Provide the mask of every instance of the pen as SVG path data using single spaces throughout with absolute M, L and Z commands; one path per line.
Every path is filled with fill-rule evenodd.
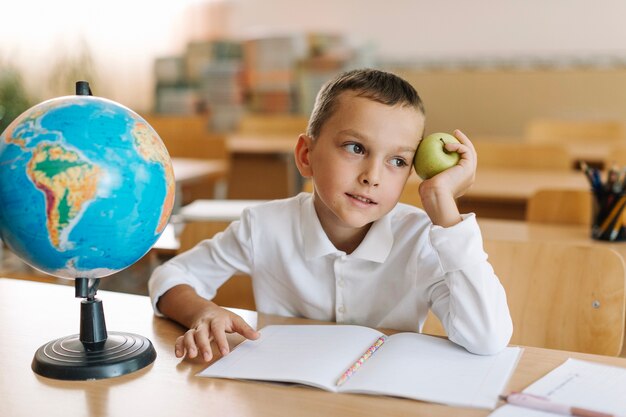
M 387 336 L 383 335 L 376 340 L 358 360 L 343 373 L 341 377 L 337 380 L 336 385 L 339 386 L 346 382 L 362 365 L 365 361 L 371 357 L 383 344 L 387 338 Z
M 608 191 L 613 191 L 613 188 L 618 179 L 619 175 L 619 171 L 614 163 L 609 170 L 608 169 L 607 176 L 606 187 Z
M 581 169 L 584 173 L 593 190 L 596 191 L 597 189 L 597 185 L 591 169 L 587 164 L 585 161 L 580 161 L 580 167 Z
M 549 398 L 518 392 L 512 392 L 511 394 L 499 397 L 508 403 L 522 407 L 560 414 L 581 417 L 617 417 L 612 414 L 605 413 L 577 407 L 570 406 L 553 402 Z

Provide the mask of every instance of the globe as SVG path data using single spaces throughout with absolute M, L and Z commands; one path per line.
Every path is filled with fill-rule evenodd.
M 0 136 L 0 237 L 15 254 L 32 267 L 55 276 L 68 279 L 106 277 L 133 264 L 146 254 L 166 227 L 174 204 L 175 186 L 173 170 L 167 150 L 158 135 L 145 120 L 131 110 L 113 101 L 99 97 L 78 95 L 55 98 L 38 104 L 17 117 Z

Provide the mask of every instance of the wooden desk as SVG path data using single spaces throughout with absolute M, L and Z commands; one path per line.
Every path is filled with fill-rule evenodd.
M 365 395 L 335 394 L 307 387 L 298 387 L 252 382 L 201 378 L 194 376 L 205 364 L 176 360 L 173 351 L 173 342 L 184 330 L 170 321 L 154 317 L 147 297 L 101 291 L 98 298 L 103 300 L 108 330 L 130 332 L 148 337 L 156 347 L 157 359 L 153 364 L 132 374 L 112 379 L 78 382 L 47 379 L 32 372 L 30 365 L 35 351 L 43 344 L 51 340 L 78 332 L 79 300 L 74 299 L 74 289 L 70 287 L 0 278 L 0 335 L 2 342 L 0 356 L 0 390 L 3 394 L 0 410 L 2 416 L 25 417 L 40 415 L 52 417 L 137 415 L 155 417 L 207 413 L 218 416 L 380 416 L 488 416 L 489 410 L 458 408 L 410 400 Z M 527 347 L 509 384 L 510 390 L 521 390 L 562 363 L 569 357 L 626 367 L 626 359 L 574 353 Z M 258 315 L 259 328 L 268 324 L 311 323 L 305 320 Z M 254 314 L 248 314 L 245 319 L 254 321 Z M 235 343 L 241 339 L 232 337 L 231 342 Z
M 227 140 L 227 146 L 231 155 L 232 169 L 230 177 L 228 197 L 232 199 L 268 199 L 283 198 L 295 195 L 302 189 L 303 181 L 296 167 L 293 154 L 297 140 L 297 135 L 280 135 L 262 134 L 260 135 L 232 135 Z
M 605 167 L 607 162 L 610 162 L 610 156 L 612 149 L 616 146 L 616 142 L 606 141 L 608 142 L 596 141 L 597 142 L 582 143 L 567 143 L 565 146 L 572 160 L 572 166 L 577 168 L 580 161 L 584 161 L 591 165 L 601 168 Z
M 517 241 L 533 241 L 537 242 L 546 241 L 563 242 L 578 245 L 595 245 L 603 247 L 607 247 L 615 250 L 623 256 L 626 262 L 626 242 L 610 242 L 591 239 L 590 227 L 579 225 L 560 225 L 544 223 L 535 223 L 522 221 L 499 219 L 478 218 L 478 222 L 484 239 L 510 240 Z
M 201 221 L 210 222 L 231 222 L 240 218 L 242 212 L 245 208 L 250 207 L 267 202 L 267 200 L 220 200 L 216 199 L 208 200 L 199 199 L 181 208 L 180 213 L 180 218 L 185 222 Z
M 584 175 L 578 171 L 555 171 L 516 169 L 489 169 L 483 168 L 478 170 L 474 184 L 467 193 L 458 200 L 458 204 L 462 213 L 474 212 L 480 217 L 512 219 L 524 219 L 528 200 L 538 189 L 548 187 L 574 189 L 588 189 L 589 186 Z M 412 173 L 403 193 L 403 201 L 414 204 L 421 205 L 416 201 L 419 196 L 418 188 L 420 181 L 416 175 Z M 410 200 L 416 198 L 415 202 Z
M 177 189 L 176 208 L 200 198 L 210 198 L 219 197 L 223 198 L 225 193 L 220 191 L 220 187 L 225 188 L 226 182 L 229 171 L 229 162 L 222 160 L 197 159 L 189 158 L 172 158 L 172 162 Z
M 573 169 L 578 168 L 579 162 L 584 161 L 599 168 L 603 168 L 606 164 L 606 162 L 610 162 L 610 154 L 612 150 L 618 144 L 615 140 L 609 139 L 608 140 L 580 141 L 564 141 L 562 144 L 570 158 L 570 164 Z M 475 144 L 483 142 L 508 143 L 528 143 L 524 137 L 514 136 L 501 136 L 479 135 L 471 139 Z
M 198 199 L 224 198 L 226 183 L 229 170 L 229 162 L 222 160 L 215 160 L 188 158 L 179 158 L 175 157 L 171 159 L 176 183 L 176 196 L 173 214 L 177 214 L 181 207 Z M 179 243 L 177 237 L 177 225 L 170 223 L 153 247 L 153 251 L 163 255 L 172 256 L 179 250 Z

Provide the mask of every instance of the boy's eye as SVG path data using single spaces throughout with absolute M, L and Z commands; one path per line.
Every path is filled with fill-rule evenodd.
M 364 150 L 363 146 L 357 143 L 352 143 L 344 145 L 344 148 L 348 151 L 352 153 L 359 154 L 363 154 L 364 152 Z
M 408 165 L 406 161 L 402 158 L 392 158 L 391 160 L 391 164 L 396 167 L 404 167 Z

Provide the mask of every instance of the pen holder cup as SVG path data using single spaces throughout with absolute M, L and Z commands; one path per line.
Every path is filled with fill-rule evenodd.
M 614 192 L 606 191 L 599 194 L 595 194 L 593 199 L 592 222 L 592 226 L 591 235 L 593 239 L 607 241 L 626 241 L 626 192 Z

